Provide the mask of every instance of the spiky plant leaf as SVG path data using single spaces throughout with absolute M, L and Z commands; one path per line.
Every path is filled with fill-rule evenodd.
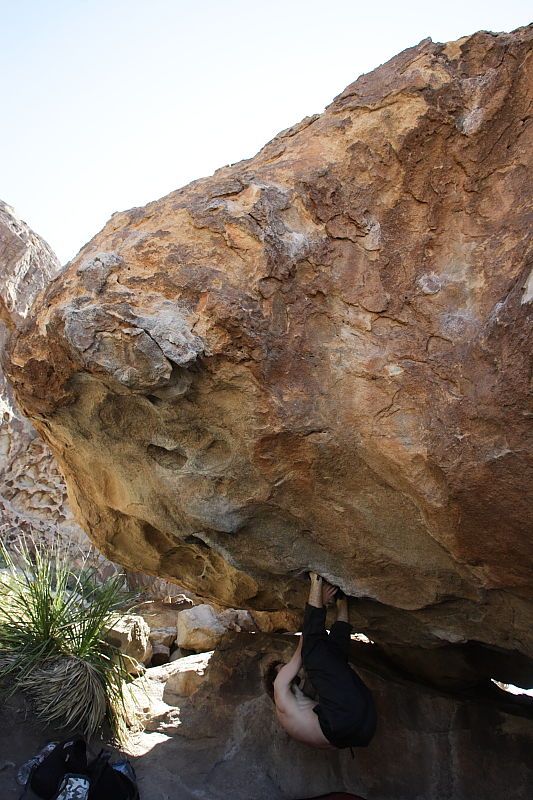
M 103 583 L 98 582 L 95 570 L 88 566 L 78 571 L 71 570 L 65 552 L 56 547 L 49 552 L 37 546 L 30 547 L 23 542 L 16 558 L 0 545 L 2 556 L 9 568 L 9 579 L 0 581 L 0 684 L 7 693 L 21 689 L 29 694 L 39 715 L 51 724 L 58 724 L 72 731 L 78 729 L 91 736 L 106 718 L 116 739 L 124 737 L 126 717 L 131 718 L 131 708 L 126 709 L 123 683 L 131 680 L 122 655 L 105 640 L 105 631 L 128 597 L 123 588 L 123 577 L 118 575 Z

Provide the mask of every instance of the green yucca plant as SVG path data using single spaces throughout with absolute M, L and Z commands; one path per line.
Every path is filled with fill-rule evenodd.
M 32 700 L 36 713 L 48 723 L 74 732 L 79 731 L 90 737 L 107 721 L 115 740 L 124 740 L 127 730 L 126 722 L 132 715 L 130 700 L 126 695 L 125 684 L 131 680 L 126 667 L 126 657 L 104 639 L 106 629 L 129 598 L 123 587 L 123 576 L 117 575 L 103 583 L 97 581 L 95 568 L 86 567 L 78 571 L 69 566 L 68 553 L 55 545 L 50 551 L 32 542 L 31 549 L 23 541 L 14 556 L 0 543 L 1 556 L 8 568 L 0 578 L 0 687 L 7 695 L 21 689 Z

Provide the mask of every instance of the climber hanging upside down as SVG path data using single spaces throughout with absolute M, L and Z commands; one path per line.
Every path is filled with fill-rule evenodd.
M 315 573 L 310 573 L 311 584 L 308 602 L 305 609 L 303 629 L 296 651 L 290 661 L 282 666 L 280 662 L 271 665 L 269 671 L 273 684 L 273 697 L 279 722 L 292 737 L 306 744 L 323 749 L 343 748 L 368 745 L 374 734 L 376 726 L 376 713 L 373 699 L 370 691 L 348 663 L 351 628 L 349 623 L 347 598 L 339 590 L 327 583 Z M 319 700 L 314 700 L 302 692 L 295 680 L 302 664 Z M 332 601 L 336 594 L 337 620 L 331 628 L 329 635 L 325 627 L 326 605 Z

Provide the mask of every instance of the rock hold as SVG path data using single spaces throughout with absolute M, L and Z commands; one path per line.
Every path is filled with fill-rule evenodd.
M 156 297 L 151 300 L 159 310 L 157 314 L 140 316 L 127 304 L 118 308 L 102 304 L 81 305 L 77 302 L 64 308 L 64 331 L 66 341 L 71 345 L 74 359 L 79 360 L 84 367 L 98 369 L 125 386 L 142 391 L 161 388 L 169 383 L 173 372 L 173 364 L 179 367 L 189 365 L 203 350 L 203 344 L 200 338 L 192 334 L 179 306 L 166 302 L 162 297 Z

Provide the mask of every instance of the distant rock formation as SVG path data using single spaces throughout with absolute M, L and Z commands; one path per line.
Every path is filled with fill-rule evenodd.
M 61 266 L 57 258 L 47 243 L 30 229 L 27 224 L 18 218 L 11 207 L 0 200 L 0 263 L 2 267 L 0 275 L 0 319 L 10 329 L 24 321 L 33 302 L 38 295 L 60 271 Z
M 58 469 L 51 451 L 30 422 L 18 411 L 9 385 L 0 366 L 0 536 L 5 543 L 15 542 L 21 534 L 30 534 L 38 540 L 50 542 L 58 536 L 69 542 L 74 558 L 82 556 L 89 550 L 86 535 L 76 522 L 68 507 L 65 483 Z M 47 243 L 16 216 L 12 208 L 0 200 L 0 352 L 4 348 L 8 334 L 25 323 L 32 304 L 39 293 L 59 274 L 61 267 L 57 258 Z
M 34 305 L 31 320 L 12 336 L 6 368 L 20 403 L 54 453 L 66 478 L 76 517 L 105 555 L 125 566 L 175 580 L 204 597 L 232 606 L 269 610 L 301 607 L 305 588 L 300 575 L 311 567 L 361 600 L 354 605 L 358 628 L 383 645 L 430 647 L 473 640 L 508 654 L 533 654 L 530 429 L 527 387 L 532 289 L 530 272 L 531 146 L 527 116 L 531 93 L 531 27 L 508 34 L 479 33 L 444 45 L 425 40 L 348 86 L 325 111 L 279 134 L 252 159 L 222 169 L 147 206 L 114 215 Z

